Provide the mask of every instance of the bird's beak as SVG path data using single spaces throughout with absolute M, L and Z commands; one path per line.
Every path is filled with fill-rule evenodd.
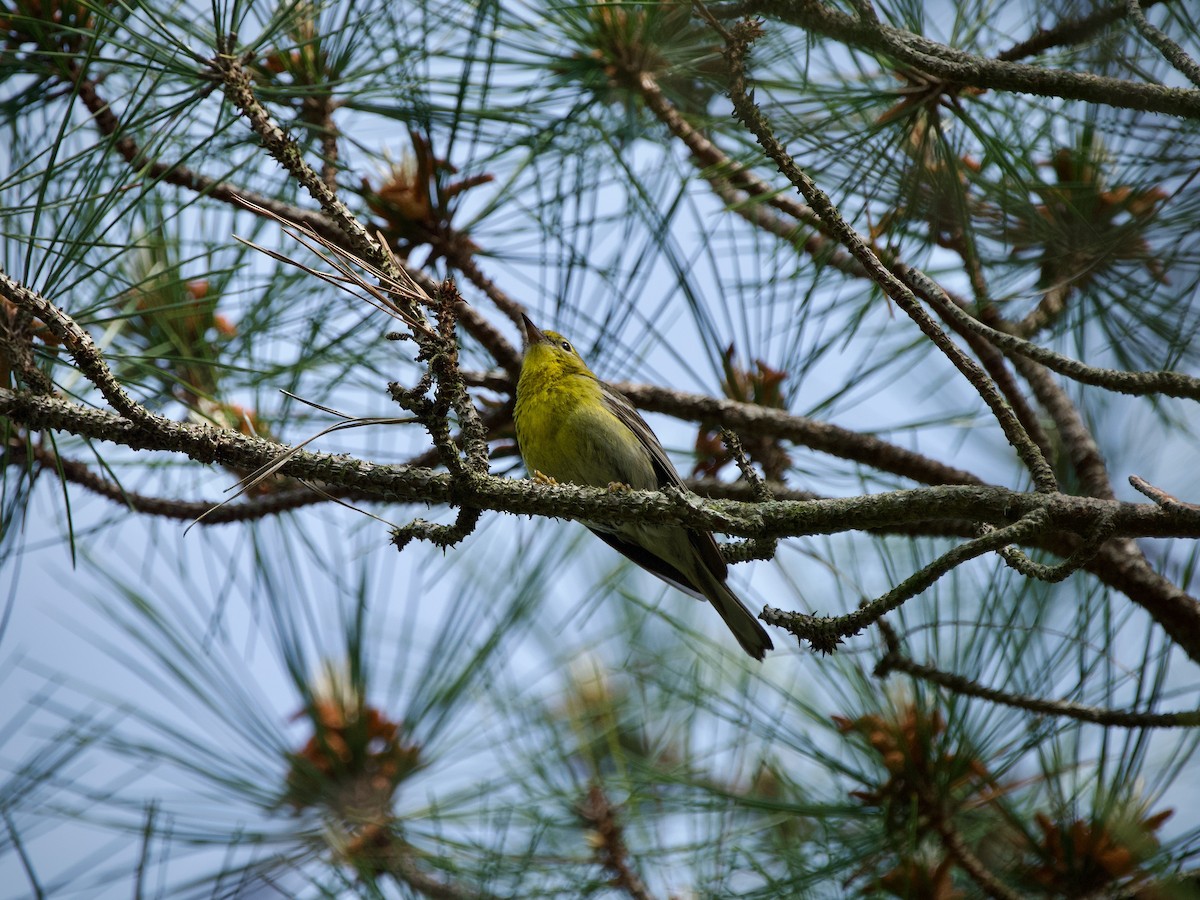
M 548 342 L 545 336 L 534 324 L 528 317 L 522 314 L 523 325 L 524 329 L 524 348 L 528 348 L 531 344 Z

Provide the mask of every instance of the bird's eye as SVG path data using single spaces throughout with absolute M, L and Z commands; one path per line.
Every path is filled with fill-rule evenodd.
M 572 352 L 572 348 L 569 341 L 563 340 L 561 343 L 561 348 L 568 352 Z

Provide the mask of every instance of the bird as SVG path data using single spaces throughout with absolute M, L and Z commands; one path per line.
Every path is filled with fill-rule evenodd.
M 524 352 L 516 393 L 514 420 L 519 450 L 526 467 L 535 478 L 612 489 L 661 490 L 667 486 L 688 490 L 654 432 L 626 397 L 594 375 L 570 341 L 556 331 L 542 331 L 524 314 Z M 744 651 L 758 661 L 774 646 L 764 627 L 727 585 L 727 566 L 711 533 L 681 526 L 632 522 L 612 526 L 583 522 L 595 535 L 639 566 L 687 594 L 712 604 Z

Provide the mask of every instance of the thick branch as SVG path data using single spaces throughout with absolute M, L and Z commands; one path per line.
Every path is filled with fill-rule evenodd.
M 417 502 L 588 520 L 609 524 L 632 522 L 680 525 L 744 537 L 769 538 L 966 520 L 1003 526 L 1039 510 L 1048 516 L 1049 533 L 1080 535 L 1111 514 L 1114 536 L 1200 537 L 1200 508 L 1124 503 L 1056 494 L 1028 494 L 997 487 L 951 485 L 859 497 L 801 502 L 777 500 L 767 503 L 704 502 L 691 493 L 617 492 L 566 485 L 551 486 L 481 475 L 464 480 L 418 467 L 382 466 L 349 457 L 298 451 L 278 470 L 283 474 L 366 494 L 381 501 Z M 253 470 L 272 463 L 289 448 L 231 431 L 152 416 L 141 424 L 57 398 L 0 389 L 0 413 L 31 430 L 60 430 L 133 448 L 183 453 L 196 461 Z M 1096 559 L 1113 568 L 1112 578 L 1156 619 L 1190 657 L 1200 662 L 1200 607 L 1186 593 L 1110 542 Z
M 258 519 L 297 509 L 336 500 L 358 503 L 387 502 L 368 490 L 356 491 L 324 484 L 319 492 L 305 486 L 288 488 L 223 504 L 216 500 L 190 500 L 153 496 L 132 492 L 90 470 L 85 464 L 35 449 L 34 454 L 41 464 L 73 483 L 139 513 L 211 526 Z M 1168 632 L 1185 631 L 1195 624 L 1186 611 L 1195 607 L 1196 600 L 1147 566 L 1133 541 L 1125 539 L 1102 546 L 1097 555 L 1086 562 L 1083 569 L 1111 588 L 1132 597 L 1162 623 Z M 923 522 L 912 522 L 871 529 L 873 533 L 912 536 L 972 538 L 978 530 L 970 520 L 949 518 Z M 688 482 L 689 488 L 705 498 L 754 501 L 756 492 L 746 483 L 702 479 Z M 1079 538 L 1062 532 L 1045 535 L 1032 543 L 1035 547 L 1067 558 L 1078 549 Z M 773 500 L 806 501 L 829 499 L 810 492 L 793 490 L 782 484 L 769 485 Z M 426 468 L 438 464 L 438 452 L 431 450 L 412 459 L 406 467 Z M 10 448 L 6 460 L 7 464 L 26 465 L 27 456 L 22 447 Z M 742 561 L 736 544 L 724 544 L 721 549 L 728 562 Z
M 640 408 L 695 421 L 720 424 L 743 436 L 768 435 L 928 484 L 983 484 L 978 476 L 874 437 L 782 410 L 700 394 L 693 394 L 656 386 L 622 382 L 613 386 Z
M 1045 511 L 1050 529 L 1074 534 L 1085 533 L 1110 514 L 1115 536 L 1200 538 L 1200 508 L 1182 506 L 1168 510 L 1152 503 L 1139 504 L 1057 494 L 1042 495 L 989 486 L 949 485 L 855 497 L 805 501 L 774 500 L 768 503 L 717 501 L 706 503 L 691 493 L 638 491 L 615 492 L 566 484 L 547 486 L 528 480 L 481 476 L 467 483 L 425 468 L 380 465 L 348 456 L 298 451 L 278 470 L 283 474 L 365 492 L 381 500 L 458 506 L 464 504 L 516 514 L 586 519 L 608 524 L 634 522 L 681 525 L 744 537 L 768 538 L 874 529 L 939 520 L 989 522 L 1002 528 L 1037 511 Z M 289 448 L 271 441 L 205 425 L 176 422 L 156 416 L 141 424 L 61 399 L 0 389 L 0 413 L 32 430 L 58 429 L 83 437 L 111 441 L 130 448 L 182 453 L 197 461 L 253 470 L 270 463 Z

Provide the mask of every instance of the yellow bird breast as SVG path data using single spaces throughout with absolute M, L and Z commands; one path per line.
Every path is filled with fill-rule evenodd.
M 637 489 L 655 489 L 657 484 L 649 453 L 633 433 L 606 406 L 598 383 L 592 376 L 571 374 L 554 379 L 525 379 L 519 390 L 515 417 L 518 442 L 527 467 L 561 481 L 600 487 L 619 482 Z

